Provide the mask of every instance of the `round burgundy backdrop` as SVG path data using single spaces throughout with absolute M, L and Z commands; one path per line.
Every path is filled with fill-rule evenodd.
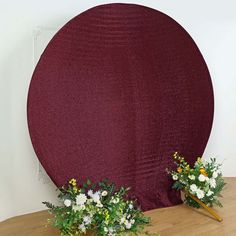
M 36 154 L 48 174 L 57 186 L 61 186 L 69 179 L 74 177 L 81 181 L 87 178 L 97 181 L 105 177 L 119 185 L 132 186 L 132 192 L 136 195 L 144 210 L 173 205 L 180 203 L 179 195 L 171 189 L 172 182 L 166 172 L 166 168 L 174 167 L 171 158 L 172 153 L 177 151 L 186 156 L 192 164 L 196 157 L 202 155 L 208 140 L 211 129 L 213 116 L 213 92 L 210 76 L 205 62 L 198 48 L 190 36 L 181 26 L 168 16 L 156 10 L 137 5 L 127 4 L 109 4 L 93 8 L 79 15 L 66 24 L 54 37 L 48 45 L 41 58 L 35 70 L 30 86 L 28 98 L 28 119 L 29 131 Z

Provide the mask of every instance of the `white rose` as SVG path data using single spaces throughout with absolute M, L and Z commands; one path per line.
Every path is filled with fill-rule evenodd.
M 101 195 L 103 196 L 107 196 L 108 192 L 107 191 L 103 191 Z
M 210 183 L 211 188 L 215 188 L 216 186 L 216 182 L 214 178 L 210 178 L 209 181 L 209 185 Z
M 207 179 L 206 178 L 203 174 L 200 174 L 198 178 L 198 180 L 201 182 L 203 182 Z
M 178 180 L 178 176 L 176 175 L 174 175 L 172 176 L 173 180 Z
M 195 184 L 191 184 L 193 185 L 190 185 L 190 189 L 193 193 L 197 191 L 197 186 Z
M 67 199 L 64 200 L 64 204 L 66 207 L 70 207 L 72 203 L 71 200 Z
M 218 177 L 218 173 L 217 172 L 213 172 L 213 175 L 212 176 L 214 179 Z
M 87 196 L 84 194 L 82 193 L 76 196 L 76 205 L 84 205 L 85 204 L 87 200 Z
M 209 197 L 210 196 L 213 194 L 214 194 L 214 192 L 210 190 L 209 190 L 206 195 Z
M 201 199 L 203 198 L 205 194 L 204 191 L 200 190 L 202 189 L 197 189 L 196 193 L 198 198 Z
M 129 221 L 126 221 L 125 224 L 126 229 L 130 229 L 132 225 Z

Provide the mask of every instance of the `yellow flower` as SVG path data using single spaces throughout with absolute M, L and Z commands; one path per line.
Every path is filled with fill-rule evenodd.
M 190 169 L 190 166 L 188 164 L 185 168 L 185 169 L 188 173 Z
M 173 155 L 173 158 L 176 159 L 177 159 L 178 153 L 179 152 L 175 152 Z
M 178 167 L 177 170 L 179 173 L 182 173 L 183 169 L 180 167 Z
M 200 168 L 200 173 L 204 175 L 204 176 L 208 176 L 207 172 L 206 172 L 205 168 Z
M 74 178 L 70 180 L 69 183 L 70 184 L 73 186 L 76 186 L 77 185 L 76 178 L 75 180 Z

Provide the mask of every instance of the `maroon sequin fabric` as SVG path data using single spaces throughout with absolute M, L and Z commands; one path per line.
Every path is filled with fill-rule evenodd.
M 180 203 L 179 194 L 171 189 L 172 182 L 165 169 L 174 167 L 171 158 L 172 153 L 177 151 L 186 156 L 188 161 L 193 162 L 197 156 L 202 155 L 210 134 L 213 116 L 213 92 L 210 76 L 205 62 L 199 50 L 191 37 L 181 26 L 168 16 L 156 10 L 141 6 L 129 4 L 109 4 L 93 8 L 79 15 L 66 24 L 55 36 L 48 45 L 39 62 L 33 75 L 28 94 L 28 122 L 30 134 L 35 151 L 40 161 L 47 172 L 56 185 L 61 186 L 69 179 L 74 177 L 81 181 L 87 178 L 96 181 L 106 177 L 117 184 L 132 187 L 132 193 L 137 196 L 139 202 L 144 210 L 174 205 Z

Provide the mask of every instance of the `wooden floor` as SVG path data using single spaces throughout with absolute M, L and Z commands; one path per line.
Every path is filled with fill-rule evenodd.
M 204 210 L 195 210 L 184 205 L 180 205 L 173 207 L 158 209 L 144 213 L 152 218 L 152 225 L 146 228 L 153 233 L 160 233 L 161 236 L 170 236 L 174 235 L 179 236 L 198 236 L 202 235 L 211 236 L 236 236 L 236 178 L 225 178 L 227 183 L 224 192 L 222 202 L 225 208 L 217 208 L 216 210 L 219 215 L 223 217 L 223 222 L 220 223 L 211 218 Z M 15 217 L 0 223 L 0 236 L 58 236 L 59 234 L 56 230 L 50 227 L 44 227 L 49 214 L 45 211 L 41 211 L 36 213 Z

